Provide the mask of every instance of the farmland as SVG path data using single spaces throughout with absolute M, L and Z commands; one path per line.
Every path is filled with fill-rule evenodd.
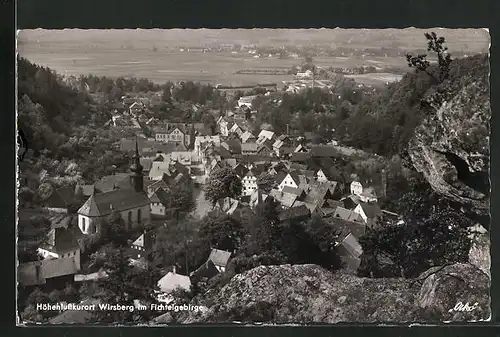
M 211 46 L 223 43 L 253 44 L 282 46 L 299 45 L 324 46 L 347 45 L 351 48 L 362 46 L 384 47 L 397 42 L 404 50 L 403 40 L 420 38 L 418 46 L 425 47 L 422 30 L 408 30 L 366 31 L 362 34 L 355 30 L 244 30 L 175 30 L 121 30 L 101 31 L 67 30 L 59 31 L 37 30 L 21 31 L 18 36 L 18 51 L 20 55 L 37 64 L 47 66 L 61 74 L 74 75 L 85 75 L 92 74 L 111 77 L 145 77 L 159 84 L 169 81 L 188 81 L 237 86 L 250 86 L 262 83 L 279 83 L 293 79 L 291 75 L 251 74 L 235 74 L 241 70 L 264 69 L 288 70 L 302 62 L 303 58 L 290 58 L 280 59 L 276 56 L 261 55 L 260 59 L 244 51 L 236 51 L 187 52 L 186 46 Z M 379 57 L 355 55 L 347 57 L 314 57 L 314 63 L 319 67 L 344 67 L 375 66 L 380 70 L 397 67 L 406 68 L 405 57 Z M 462 49 L 466 47 L 479 50 L 488 46 L 489 38 L 486 33 L 450 30 L 446 30 L 446 35 L 450 37 L 450 48 Z M 376 74 L 377 76 L 357 76 L 357 80 L 371 84 L 384 83 L 392 77 Z

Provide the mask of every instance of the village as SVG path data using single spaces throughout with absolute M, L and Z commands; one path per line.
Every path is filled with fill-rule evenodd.
M 19 264 L 19 283 L 27 287 L 73 282 L 78 283 L 94 282 L 107 276 L 104 269 L 88 274 L 82 273 L 81 254 L 90 254 L 89 249 L 97 249 L 91 244 L 99 241 L 101 233 L 100 223 L 112 213 L 119 213 L 124 221 L 126 230 L 130 232 L 128 253 L 130 261 L 140 268 L 147 268 L 147 257 L 154 247 L 157 227 L 166 225 L 169 190 L 173 184 L 193 184 L 197 190 L 195 216 L 201 219 L 210 212 L 216 211 L 237 217 L 239 213 L 254 210 L 260 204 L 271 198 L 279 203 L 278 221 L 306 220 L 314 216 L 327 220 L 340 235 L 331 244 L 336 247 L 346 271 L 356 274 L 362 252 L 358 239 L 369 226 L 374 226 L 379 218 L 392 223 L 402 223 L 399 215 L 380 208 L 378 201 L 385 195 L 384 176 L 376 187 L 365 181 L 338 181 L 334 172 L 335 160 L 344 152 L 357 151 L 341 146 L 334 140 L 327 144 L 312 145 L 310 134 L 301 135 L 279 134 L 264 129 L 255 135 L 247 122 L 253 116 L 252 103 L 256 96 L 243 96 L 232 110 L 217 118 L 216 127 L 211 129 L 200 123 L 171 123 L 148 117 L 145 99 L 124 97 L 121 110 L 116 109 L 109 124 L 112 128 L 133 130 L 136 136 L 122 139 L 117 145 L 123 153 L 132 152 L 133 156 L 129 171 L 107 176 L 90 185 L 77 186 L 74 191 L 68 188 L 57 188 L 43 203 L 43 208 L 51 214 L 51 229 L 37 250 L 44 260 Z M 162 302 L 170 303 L 175 300 L 170 294 L 180 288 L 189 292 L 193 279 L 209 279 L 224 271 L 235 252 L 213 249 L 204 264 L 196 267 L 187 275 L 177 274 L 175 265 L 164 268 L 164 273 L 157 283 L 160 290 L 157 298 Z M 223 167 L 229 167 L 242 182 L 242 194 L 237 197 L 225 198 L 212 205 L 204 198 L 203 187 L 212 172 Z M 78 193 L 86 200 L 74 215 L 68 214 L 68 206 Z M 267 176 L 267 188 L 259 187 L 259 178 Z M 146 137 L 142 125 L 146 125 L 153 133 Z

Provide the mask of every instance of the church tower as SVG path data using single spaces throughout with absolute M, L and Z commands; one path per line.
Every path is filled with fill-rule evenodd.
M 130 182 L 132 189 L 136 192 L 144 192 L 143 170 L 143 166 L 140 163 L 140 158 L 138 149 L 138 145 L 137 138 L 136 139 L 136 143 L 135 154 L 133 158 L 133 162 L 130 168 L 131 173 L 130 178 Z

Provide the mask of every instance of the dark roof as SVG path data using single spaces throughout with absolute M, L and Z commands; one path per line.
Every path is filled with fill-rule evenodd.
M 240 140 L 238 139 L 230 139 L 232 140 L 227 140 L 225 143 L 227 144 L 228 148 L 229 151 L 234 154 L 237 153 L 241 153 L 242 151 L 242 145 Z
M 168 194 L 164 189 L 160 187 L 150 196 L 150 200 L 151 202 L 160 203 L 164 205 L 167 205 L 168 201 Z
M 303 205 L 296 207 L 292 207 L 283 211 L 279 213 L 279 220 L 282 221 L 310 217 L 311 213 L 309 209 L 304 205 Z
M 67 252 L 73 251 L 79 248 L 79 245 L 73 231 L 63 227 L 58 227 L 50 230 L 45 241 L 41 245 L 40 247 L 46 250 L 59 254 L 63 254 Z
M 110 214 L 113 209 L 118 212 L 122 211 L 147 205 L 149 205 L 150 201 L 145 193 L 138 193 L 133 190 L 116 190 L 92 195 L 79 210 L 78 213 L 89 216 L 104 216 Z
M 248 173 L 249 169 L 245 166 L 241 164 L 238 164 L 237 166 L 233 168 L 233 170 L 236 174 L 237 175 L 241 178 L 245 176 Z
M 27 286 L 45 284 L 47 279 L 63 276 L 76 274 L 79 269 L 74 257 L 69 258 L 47 259 L 46 260 L 30 262 L 18 265 L 18 280 L 21 285 Z
M 311 156 L 316 157 L 334 157 L 338 156 L 338 152 L 335 148 L 335 147 L 327 145 L 316 145 L 311 148 L 310 152 Z
M 382 211 L 380 207 L 377 203 L 365 203 L 363 202 L 359 204 L 363 210 L 368 219 L 374 219 L 379 215 L 383 212 Z
M 114 175 L 109 175 L 102 178 L 99 181 L 95 183 L 95 190 L 102 192 L 106 192 L 111 191 L 117 188 L 120 189 L 131 189 L 130 182 L 130 175 L 126 173 L 117 173 Z
M 156 236 L 156 232 L 155 230 L 151 230 L 141 234 L 136 240 L 132 242 L 132 245 L 141 247 L 148 251 L 152 249 L 154 245 Z
M 42 203 L 45 207 L 54 208 L 67 208 L 69 204 L 71 204 L 74 200 L 75 192 L 73 188 L 69 187 L 64 187 L 57 189 L 53 189 L 53 191 L 49 197 L 45 199 Z
M 147 172 L 148 171 L 151 169 L 152 164 L 153 160 L 149 158 L 140 158 L 140 163 L 143 167 L 143 170 Z
M 311 155 L 308 153 L 295 152 L 291 155 L 290 160 L 290 161 L 295 162 L 306 162 L 310 160 L 311 159 Z
M 362 222 L 353 222 L 330 216 L 324 220 L 333 227 L 332 228 L 339 232 L 340 241 L 351 232 L 356 238 L 360 238 L 364 234 L 366 229 L 366 225 Z
M 334 217 L 339 218 L 343 220 L 359 223 L 363 222 L 362 218 L 359 214 L 345 208 L 339 207 L 338 206 L 334 214 Z
M 305 193 L 304 190 L 303 190 L 299 188 L 294 188 L 289 186 L 285 186 L 282 191 L 284 193 L 292 194 L 297 196 L 298 197 L 304 194 Z
M 82 191 L 82 193 L 85 196 L 89 196 L 95 192 L 95 186 L 93 185 L 77 185 L 75 188 L 75 195 L 80 187 Z
M 204 263 L 197 269 L 190 274 L 190 278 L 193 280 L 199 280 L 203 278 L 205 278 L 209 279 L 217 275 L 219 272 L 214 264 L 211 260 L 208 260 Z
M 231 152 L 225 148 L 221 146 L 217 147 L 215 147 L 214 150 L 219 156 L 224 159 L 231 158 L 232 156 Z
M 135 150 L 136 140 L 134 139 L 126 139 L 124 138 L 120 140 L 120 151 L 126 152 Z M 137 141 L 139 150 L 139 153 L 142 153 L 142 149 L 145 148 L 152 147 L 152 146 L 155 142 L 156 141 L 148 140 L 146 139 L 141 137 L 137 137 Z

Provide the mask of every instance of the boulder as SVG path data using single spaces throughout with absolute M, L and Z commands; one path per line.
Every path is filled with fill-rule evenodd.
M 201 306 L 203 310 L 179 313 L 174 319 L 170 313 L 156 318 L 154 323 L 166 323 L 173 322 L 186 324 L 239 322 L 246 323 L 325 323 L 356 322 L 360 323 L 389 322 L 400 323 L 424 321 L 469 320 L 476 318 L 487 318 L 489 314 L 489 277 L 472 265 L 461 264 L 432 269 L 418 281 L 399 278 L 363 278 L 341 272 L 333 273 L 315 265 L 296 265 L 260 266 L 233 277 L 230 282 L 219 290 L 211 290 L 194 298 L 190 304 Z M 480 304 L 477 310 L 471 313 L 448 313 L 449 309 L 454 308 L 459 301 Z
M 482 320 L 488 320 L 491 314 L 490 301 L 490 277 L 472 264 L 455 264 L 446 266 L 434 267 L 423 273 L 419 279 L 424 280 L 418 295 L 417 300 L 418 305 L 422 310 L 422 315 L 425 320 L 464 322 Z
M 490 243 L 490 237 L 488 233 L 482 226 L 478 225 L 471 229 L 472 234 L 469 236 L 471 240 L 471 247 L 469 251 L 469 262 L 477 267 L 486 274 L 491 277 L 490 270 L 491 266 Z
M 446 101 L 415 130 L 415 136 L 409 141 L 408 152 L 416 170 L 422 173 L 435 191 L 443 195 L 452 201 L 461 204 L 468 209 L 479 215 L 485 215 L 489 213 L 489 167 L 490 147 L 489 143 L 490 133 L 489 123 L 491 116 L 488 76 L 476 76 L 470 83 L 460 89 Z

